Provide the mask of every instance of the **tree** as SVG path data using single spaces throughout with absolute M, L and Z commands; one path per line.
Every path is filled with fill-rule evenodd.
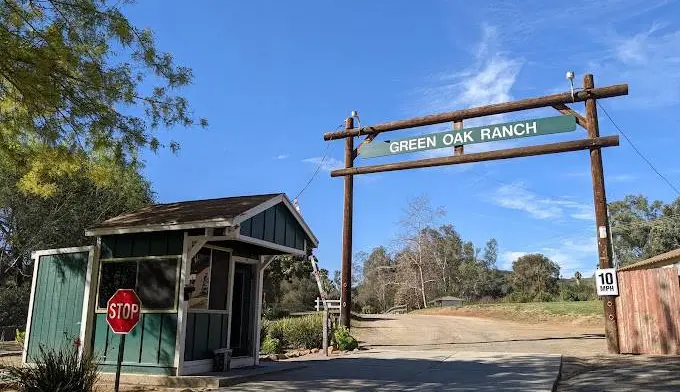
M 649 202 L 644 195 L 627 195 L 623 200 L 614 202 L 609 204 L 610 221 L 611 225 L 614 253 L 621 265 L 626 265 L 641 259 L 648 258 L 680 247 L 680 197 L 668 205 L 660 201 Z
M 396 266 L 392 260 L 385 247 L 381 246 L 373 249 L 371 253 L 365 257 L 363 263 L 361 284 L 357 287 L 357 301 L 361 307 L 369 306 L 374 310 L 381 312 L 387 310 L 394 305 L 394 297 L 398 284 L 396 277 L 395 270 Z
M 445 214 L 441 207 L 436 208 L 432 207 L 428 198 L 423 195 L 409 200 L 404 217 L 401 222 L 402 230 L 401 240 L 405 248 L 397 259 L 398 263 L 405 264 L 405 268 L 400 268 L 400 272 L 404 278 L 402 282 L 408 282 L 411 288 L 418 291 L 421 297 L 423 308 L 427 307 L 426 285 L 435 281 L 430 273 L 433 264 L 427 259 L 433 254 L 426 249 L 427 229 L 432 228 L 437 220 Z
M 544 301 L 551 300 L 559 291 L 558 283 L 559 279 L 559 265 L 541 254 L 529 254 L 519 258 L 513 262 L 512 278 L 511 279 L 514 299 L 522 302 L 531 301 Z
M 25 195 L 17 186 L 17 177 L 22 176 L 13 168 L 0 167 L 0 284 L 10 278 L 14 279 L 20 284 L 24 277 L 30 276 L 30 253 L 35 250 L 86 245 L 92 244 L 92 239 L 84 236 L 85 229 L 111 217 L 143 207 L 154 200 L 150 185 L 140 174 L 138 166 L 130 165 L 126 167 L 110 168 L 116 173 L 117 181 L 115 185 L 103 186 L 95 184 L 83 170 L 58 179 L 57 193 L 47 197 L 32 195 Z
M 151 31 L 134 27 L 118 8 L 119 3 L 131 3 L 124 0 L 111 5 L 104 0 L 0 0 L 0 145 L 0 166 L 21 168 L 17 186 L 24 192 L 46 196 L 56 194 L 61 177 L 77 173 L 84 175 L 99 184 L 106 184 L 116 180 L 115 171 L 109 169 L 137 162 L 139 149 L 148 148 L 154 151 L 163 146 L 153 131 L 160 127 L 208 125 L 204 119 L 196 120 L 190 112 L 187 100 L 177 93 L 178 89 L 189 84 L 192 78 L 191 69 L 175 64 L 171 55 L 157 50 Z M 175 141 L 169 141 L 166 146 L 175 151 L 180 147 Z

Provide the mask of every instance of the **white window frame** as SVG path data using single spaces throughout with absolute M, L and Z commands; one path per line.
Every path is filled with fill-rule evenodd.
M 181 255 L 170 255 L 166 256 L 146 256 L 134 257 L 112 258 L 101 258 L 99 261 L 99 266 L 97 286 L 97 290 L 94 307 L 96 313 L 106 313 L 106 308 L 99 308 L 100 291 L 103 266 L 103 263 L 108 262 L 137 262 L 137 266 L 135 286 L 136 288 L 138 281 L 139 261 L 164 260 L 173 259 L 177 260 L 174 293 L 175 293 L 173 307 L 169 309 L 146 309 L 142 303 L 141 313 L 166 314 L 172 314 L 177 313 L 179 304 L 179 294 L 181 266 Z

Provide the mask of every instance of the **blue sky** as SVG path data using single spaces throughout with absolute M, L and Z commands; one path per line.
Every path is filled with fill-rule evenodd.
M 643 153 L 675 184 L 680 184 L 680 164 L 677 160 L 677 112 L 680 102 L 680 4 L 667 1 L 548 2 L 542 1 L 341 1 L 331 2 L 309 1 L 173 2 L 146 0 L 123 9 L 136 25 L 153 29 L 160 49 L 172 52 L 177 62 L 194 68 L 194 83 L 183 91 L 197 116 L 209 118 L 208 129 L 160 129 L 159 136 L 181 142 L 180 153 L 146 153 L 146 172 L 161 202 L 271 192 L 286 192 L 292 199 L 305 185 L 324 155 L 328 154 L 316 178 L 299 199 L 303 215 L 321 241 L 317 253 L 323 267 L 333 270 L 340 267 L 343 181 L 329 176 L 329 171 L 342 165 L 344 141 L 324 142 L 321 134 L 335 129 L 353 109 L 358 111 L 363 125 L 566 91 L 565 70 L 575 70 L 577 87 L 586 72 L 594 73 L 596 85 L 629 83 L 630 96 L 604 100 L 604 106 Z M 597 261 L 588 152 L 562 154 L 476 164 L 365 175 L 355 179 L 354 252 L 365 251 L 382 244 L 392 246 L 407 199 L 423 194 L 447 211 L 443 222 L 453 223 L 463 236 L 482 248 L 488 238 L 499 241 L 499 266 L 508 269 L 515 258 L 527 252 L 542 252 L 561 264 L 565 277 L 577 271 L 592 273 Z M 608 200 L 618 200 L 627 194 L 640 193 L 668 202 L 677 195 L 650 170 L 622 137 L 621 146 L 603 150 Z M 578 128 L 577 132 L 465 147 L 470 152 L 583 138 L 586 132 Z M 468 126 L 555 115 L 556 111 L 544 109 L 468 121 Z M 438 151 L 356 161 L 358 165 L 445 155 L 450 151 Z M 450 124 L 389 133 L 392 138 L 448 129 Z M 604 136 L 617 132 L 601 112 L 599 125 Z M 576 110 L 583 111 L 583 104 L 574 104 Z

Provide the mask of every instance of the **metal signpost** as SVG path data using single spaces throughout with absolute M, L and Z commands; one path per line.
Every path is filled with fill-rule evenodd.
M 353 176 L 363 174 L 524 157 L 583 150 L 588 150 L 590 155 L 598 246 L 599 265 L 601 269 L 612 268 L 612 261 L 601 148 L 620 145 L 618 136 L 600 137 L 596 104 L 596 99 L 628 95 L 628 85 L 624 84 L 595 88 L 592 75 L 588 74 L 584 78 L 583 88 L 575 91 L 484 106 L 355 128 L 354 123 L 355 113 L 345 120 L 345 130 L 325 133 L 323 137 L 325 141 L 345 139 L 345 167 L 331 171 L 331 177 L 344 176 L 344 203 L 341 304 L 341 324 L 350 328 L 352 233 L 353 207 Z M 587 131 L 587 138 L 561 142 L 466 154 L 463 148 L 465 144 L 482 143 L 500 140 L 529 137 L 574 130 L 576 124 Z M 463 129 L 463 120 L 545 107 L 552 107 L 563 116 L 520 121 L 481 127 Z M 365 158 L 452 147 L 452 156 L 366 166 L 354 167 L 354 161 L 358 156 Z M 605 328 L 609 353 L 619 353 L 618 332 L 615 296 L 609 291 L 604 298 Z M 445 123 L 453 123 L 453 130 L 432 134 L 383 142 L 373 141 L 379 134 L 399 130 Z M 578 102 L 585 102 L 585 115 L 580 114 L 569 106 Z M 354 137 L 367 136 L 355 149 Z M 573 80 L 573 73 L 569 72 L 567 77 Z
M 114 391 L 119 392 L 120 376 L 122 362 L 124 354 L 125 339 L 127 334 L 132 331 L 139 321 L 141 310 L 141 302 L 133 289 L 118 289 L 107 302 L 107 315 L 106 320 L 112 331 L 116 334 L 122 335 L 120 341 L 116 370 Z

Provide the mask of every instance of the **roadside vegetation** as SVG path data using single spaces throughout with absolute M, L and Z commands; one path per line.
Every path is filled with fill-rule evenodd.
M 602 321 L 603 303 L 597 299 L 590 301 L 567 301 L 545 302 L 515 303 L 473 304 L 460 307 L 437 307 L 415 310 L 414 313 L 421 314 L 479 317 L 525 322 L 553 321 L 568 320 L 584 325 L 600 325 Z
M 366 313 L 381 313 L 396 305 L 407 305 L 409 310 L 433 307 L 431 300 L 448 295 L 461 299 L 467 304 L 492 303 L 500 305 L 488 308 L 498 312 L 511 306 L 505 303 L 541 303 L 537 306 L 523 305 L 518 308 L 527 313 L 536 312 L 547 315 L 574 314 L 588 315 L 591 308 L 593 313 L 599 315 L 602 310 L 598 308 L 593 276 L 586 276 L 578 271 L 565 275 L 557 262 L 540 253 L 522 255 L 513 261 L 511 270 L 500 269 L 496 264 L 501 245 L 492 237 L 481 248 L 463 237 L 451 222 L 446 222 L 443 210 L 432 206 L 425 195 L 408 201 L 402 220 L 399 233 L 392 246 L 384 245 L 356 255 L 353 268 L 354 311 Z M 680 247 L 680 198 L 668 204 L 658 201 L 650 202 L 644 195 L 631 195 L 609 204 L 615 255 L 622 266 Z M 467 309 L 486 309 L 481 306 Z M 585 302 L 572 305 L 567 302 Z

